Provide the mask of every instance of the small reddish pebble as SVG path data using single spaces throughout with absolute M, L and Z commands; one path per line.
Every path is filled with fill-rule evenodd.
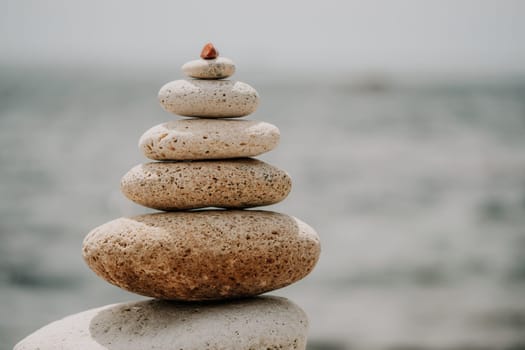
M 207 43 L 203 48 L 201 52 L 200 57 L 204 59 L 214 59 L 218 57 L 219 55 L 218 51 L 216 49 L 211 42 L 209 43 Z

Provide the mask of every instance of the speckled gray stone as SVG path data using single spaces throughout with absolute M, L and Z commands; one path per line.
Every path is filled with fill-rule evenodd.
M 209 350 L 228 349 L 232 350 L 265 349 L 278 350 L 305 349 L 308 329 L 308 318 L 302 309 L 287 299 L 276 297 L 260 297 L 219 303 L 185 303 L 151 300 L 114 304 L 78 313 L 52 323 L 38 330 L 21 341 L 15 346 L 15 350 L 140 350 L 151 349 L 174 350 Z
M 194 119 L 187 120 L 177 120 L 155 126 L 144 133 L 139 141 L 139 147 L 146 157 L 156 160 L 183 160 L 216 159 L 248 157 L 253 157 L 272 150 L 279 143 L 280 133 L 277 127 L 268 123 L 252 120 Z
M 213 300 L 256 295 L 286 286 L 306 276 L 314 267 L 319 257 L 320 247 L 319 237 L 311 227 L 296 218 L 275 212 L 248 210 L 209 210 L 205 211 L 176 212 L 151 214 L 113 220 L 94 229 L 86 237 L 83 243 L 83 255 L 86 262 L 93 271 L 108 282 L 135 293 L 162 299 L 195 300 Z
M 200 59 L 191 61 L 186 63 L 182 66 L 182 70 L 184 74 L 188 76 L 193 78 L 204 79 L 220 79 L 229 77 L 233 75 L 235 71 L 235 64 L 231 59 L 223 57 L 218 57 L 214 59 Z
M 242 117 L 251 114 L 256 110 L 259 100 L 259 96 L 256 90 L 248 84 L 239 81 L 223 80 L 177 80 L 165 84 L 159 91 L 158 98 L 161 105 L 166 111 L 183 116 L 213 118 L 229 118 Z
M 259 160 L 248 158 L 225 160 L 153 162 L 137 165 L 124 175 L 121 181 L 121 189 L 124 195 L 131 200 L 146 207 L 162 210 L 178 210 L 210 207 L 229 208 L 244 208 L 274 204 L 283 200 L 289 193 L 291 189 L 291 179 L 286 172 Z

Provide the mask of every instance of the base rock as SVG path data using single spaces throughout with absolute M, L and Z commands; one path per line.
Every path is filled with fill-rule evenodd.
M 151 300 L 110 305 L 78 313 L 52 323 L 38 330 L 21 341 L 15 346 L 14 350 L 54 350 L 58 349 L 109 350 L 132 350 L 155 349 L 177 350 L 246 349 L 305 349 L 308 324 L 307 318 L 303 310 L 285 298 L 267 296 L 233 301 L 226 303 L 187 303 Z

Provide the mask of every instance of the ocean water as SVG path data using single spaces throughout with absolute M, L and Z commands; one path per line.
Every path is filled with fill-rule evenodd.
M 285 201 L 268 209 L 295 215 L 317 229 L 322 241 L 322 256 L 315 270 L 304 281 L 270 294 L 288 297 L 306 311 L 310 318 L 309 349 L 525 349 L 525 79 L 463 80 L 355 80 L 351 78 L 297 77 L 238 72 L 236 78 L 252 84 L 261 94 L 261 106 L 251 118 L 268 121 L 281 129 L 281 143 L 274 151 L 259 157 L 288 171 L 293 179 L 293 190 Z M 73 313 L 114 302 L 144 299 L 112 286 L 95 276 L 82 261 L 80 248 L 84 236 L 94 227 L 117 217 L 151 211 L 127 201 L 119 191 L 119 178 L 134 165 L 146 161 L 137 148 L 138 137 L 149 127 L 173 118 L 159 107 L 155 96 L 162 83 L 181 77 L 176 69 L 171 71 L 149 70 L 126 71 L 12 67 L 0 67 L 0 349 L 10 349 L 17 341 L 47 323 Z

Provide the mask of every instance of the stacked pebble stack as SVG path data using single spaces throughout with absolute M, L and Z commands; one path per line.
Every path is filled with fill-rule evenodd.
M 259 102 L 258 92 L 246 83 L 226 79 L 234 73 L 236 65 L 229 59 L 219 56 L 213 45 L 207 44 L 202 51 L 200 59 L 183 64 L 182 71 L 192 79 L 171 81 L 159 90 L 159 102 L 165 110 L 191 119 L 176 120 L 152 127 L 140 137 L 139 146 L 145 156 L 155 161 L 133 167 L 121 180 L 121 191 L 131 200 L 144 206 L 168 212 L 114 220 L 91 231 L 84 240 L 83 255 L 90 268 L 107 281 L 129 291 L 154 298 L 190 301 L 227 299 L 258 295 L 293 283 L 307 275 L 313 268 L 319 258 L 320 244 L 317 234 L 311 227 L 296 218 L 276 212 L 244 209 L 277 203 L 283 200 L 291 190 L 291 179 L 285 171 L 252 157 L 272 150 L 278 143 L 280 135 L 278 128 L 266 122 L 238 119 L 254 112 Z M 210 207 L 224 209 L 196 210 Z
M 19 342 L 14 350 L 86 349 L 93 350 L 116 349 L 176 349 L 180 350 L 225 349 L 305 349 L 308 321 L 304 311 L 287 299 L 269 296 L 249 298 L 294 283 L 308 274 L 317 262 L 320 252 L 319 237 L 311 227 L 294 217 L 276 212 L 246 209 L 278 203 L 287 196 L 291 188 L 291 179 L 286 172 L 253 157 L 272 150 L 278 143 L 280 135 L 277 127 L 265 122 L 239 119 L 255 111 L 259 101 L 257 91 L 246 83 L 224 79 L 234 74 L 235 66 L 231 60 L 219 56 L 212 44 L 206 44 L 200 59 L 186 63 L 182 71 L 192 79 L 169 82 L 160 89 L 159 100 L 165 110 L 191 119 L 174 120 L 151 128 L 140 138 L 139 145 L 145 156 L 155 161 L 133 167 L 121 180 L 121 190 L 128 198 L 141 205 L 167 212 L 117 219 L 96 228 L 87 235 L 83 244 L 83 256 L 89 267 L 106 281 L 129 291 L 158 299 L 109 305 L 75 314 L 45 326 Z M 226 302 L 210 303 L 204 301 L 230 299 Z

